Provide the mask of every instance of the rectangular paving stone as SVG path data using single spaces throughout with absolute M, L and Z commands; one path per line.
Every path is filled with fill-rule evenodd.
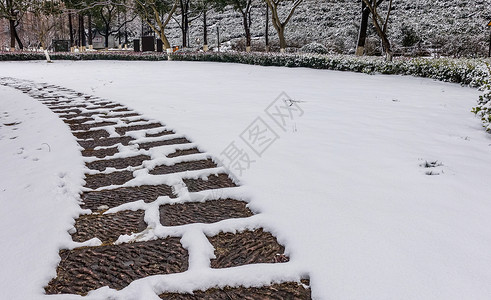
M 168 204 L 160 206 L 160 221 L 163 226 L 176 226 L 194 223 L 213 223 L 232 218 L 243 218 L 253 216 L 252 212 L 246 207 L 247 203 L 246 202 L 230 199 L 221 199 L 217 200 L 211 200 L 204 202 L 194 202 L 178 204 Z
M 129 181 L 134 178 L 133 176 L 133 172 L 129 171 L 117 171 L 112 173 L 104 174 L 86 175 L 85 180 L 86 182 L 85 187 L 95 189 L 106 186 L 115 185 L 121 185 Z
M 139 149 L 143 149 L 148 150 L 151 148 L 161 146 L 167 145 L 182 144 L 190 143 L 190 141 L 185 138 L 176 138 L 167 140 L 159 141 L 155 141 L 151 142 L 141 143 L 138 144 L 139 148 Z
M 173 237 L 151 241 L 117 245 L 111 245 L 96 247 L 89 247 L 60 251 L 61 261 L 57 269 L 57 277 L 50 281 L 45 290 L 47 294 L 76 294 L 85 295 L 90 291 L 106 285 L 114 289 L 122 289 L 135 280 L 153 275 L 178 273 L 186 271 L 188 267 L 188 253 L 180 243 L 180 238 Z
M 193 294 L 166 293 L 159 295 L 161 299 L 172 300 L 199 300 L 233 299 L 256 300 L 262 299 L 265 300 L 306 300 L 311 299 L 311 290 L 308 285 L 304 286 L 305 283 L 287 282 L 287 283 L 268 285 L 270 286 L 256 287 L 226 287 L 222 289 L 214 288 L 203 291 L 193 291 Z
M 67 119 L 75 118 L 80 117 L 91 117 L 96 116 L 99 114 L 96 112 L 89 112 L 85 113 L 73 114 L 59 115 L 60 118 Z
M 51 110 L 63 110 L 79 108 L 85 108 L 86 106 L 87 105 L 80 104 L 64 105 L 60 105 L 60 102 L 45 102 L 43 101 L 44 104 L 48 106 Z
M 73 135 L 79 139 L 84 140 L 89 139 L 93 139 L 108 138 L 110 135 L 106 130 L 102 129 L 96 129 L 98 130 L 93 130 L 81 132 L 72 132 Z
M 115 242 L 119 237 L 121 235 L 136 233 L 140 232 L 146 229 L 147 225 L 144 220 L 144 210 L 139 210 L 137 211 L 124 211 L 112 214 L 93 214 L 80 216 L 75 222 L 76 233 L 72 234 L 73 241 L 78 242 L 83 242 L 93 238 L 98 238 L 105 244 Z
M 106 104 L 98 103 L 98 105 L 96 106 L 87 107 L 87 110 L 107 109 L 114 108 L 123 108 L 122 105 L 118 104 L 111 104 L 111 102 L 106 102 Z
M 101 122 L 86 124 L 73 125 L 69 125 L 72 131 L 78 131 L 89 130 L 93 128 L 116 125 L 118 123 L 114 122 L 104 121 L 106 122 Z
M 148 122 L 149 120 L 144 118 L 140 118 L 138 119 L 130 120 L 126 119 L 122 119 L 123 123 L 128 124 L 140 122 Z
M 94 121 L 94 119 L 93 118 L 89 118 L 85 117 L 86 118 L 75 118 L 63 120 L 64 122 L 65 123 L 71 125 L 77 125 L 90 121 Z
M 113 159 L 103 160 L 99 160 L 88 163 L 85 164 L 89 169 L 103 171 L 107 168 L 125 169 L 130 166 L 139 166 L 146 160 L 150 160 L 152 157 L 145 155 L 134 156 L 130 157 Z
M 80 145 L 81 146 L 86 149 L 93 149 L 97 147 L 106 147 L 115 145 L 120 143 L 123 145 L 128 145 L 130 141 L 135 140 L 131 137 L 127 136 L 122 136 L 124 137 L 117 137 L 103 138 L 95 140 L 81 140 L 77 141 Z
M 113 156 L 115 154 L 119 152 L 117 145 L 116 147 L 107 148 L 103 149 L 96 150 L 88 149 L 82 151 L 82 156 L 89 157 L 94 157 L 101 158 Z
M 163 131 L 156 133 L 147 133 L 146 132 L 145 137 L 159 137 L 172 134 L 176 133 L 174 131 L 164 130 Z
M 175 157 L 188 155 L 202 153 L 196 148 L 190 148 L 192 149 L 181 150 L 177 150 L 174 152 L 167 155 L 168 158 L 173 158 Z
M 125 112 L 130 111 L 130 109 L 126 107 L 120 107 L 122 108 L 113 109 L 110 111 L 117 112 Z
M 102 118 L 122 118 L 129 117 L 140 116 L 140 114 L 136 113 L 123 113 L 121 114 L 105 115 L 102 116 Z
M 51 109 L 54 113 L 61 114 L 75 113 L 77 114 L 81 113 L 81 110 L 79 109 L 75 109 L 72 108 L 68 109 Z
M 237 186 L 228 176 L 227 174 L 220 174 L 218 175 L 210 175 L 207 180 L 199 179 L 183 179 L 183 180 L 187 187 L 189 192 L 197 192 L 205 190 L 214 189 L 233 187 Z
M 99 206 L 105 205 L 111 208 L 127 203 L 142 200 L 147 203 L 153 202 L 160 196 L 167 196 L 175 198 L 171 187 L 167 185 L 144 185 L 136 187 L 125 187 L 109 190 L 105 190 L 83 193 L 81 197 L 84 203 L 80 206 L 85 209 L 90 209 L 95 212 Z
M 125 132 L 132 131 L 141 130 L 162 127 L 163 125 L 159 123 L 151 123 L 147 124 L 139 125 L 134 125 L 122 127 L 118 127 L 116 128 L 116 132 L 121 135 L 123 135 L 127 133 Z
M 177 163 L 171 166 L 163 165 L 157 166 L 152 170 L 148 173 L 155 175 L 159 175 L 173 173 L 188 171 L 194 170 L 198 170 L 211 168 L 215 168 L 218 166 L 210 159 L 206 160 L 183 162 Z
M 269 233 L 260 229 L 253 231 L 246 231 L 234 234 L 232 233 L 221 233 L 208 239 L 215 249 L 215 254 L 216 258 L 211 260 L 211 268 L 226 268 L 249 264 L 266 263 L 273 263 L 277 254 L 284 254 L 284 247 L 277 242 L 276 238 Z

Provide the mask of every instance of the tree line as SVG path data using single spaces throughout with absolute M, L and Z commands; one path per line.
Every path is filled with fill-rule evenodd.
M 127 26 L 137 18 L 155 33 L 161 39 L 164 49 L 171 48 L 170 43 L 166 34 L 166 29 L 172 20 L 179 26 L 181 33 L 181 47 L 189 46 L 188 34 L 191 24 L 199 19 L 203 24 L 203 50 L 208 50 L 208 32 L 207 15 L 211 10 L 220 13 L 231 6 L 241 17 L 241 24 L 247 52 L 251 50 L 251 26 L 253 21 L 251 17 L 251 11 L 262 5 L 266 7 L 267 11 L 264 23 L 266 51 L 269 51 L 269 39 L 268 34 L 269 24 L 272 24 L 278 36 L 280 51 L 284 52 L 287 47 L 286 32 L 288 26 L 298 7 L 303 4 L 304 0 L 106 0 L 0 0 L 0 18 L 9 20 L 10 46 L 11 50 L 24 48 L 17 29 L 24 19 L 36 20 L 36 25 L 32 30 L 37 34 L 39 47 L 46 48 L 49 44 L 50 33 L 57 30 L 56 26 L 57 22 L 68 23 L 68 35 L 71 47 L 78 46 L 82 48 L 87 46 L 91 48 L 93 44 L 92 40 L 96 33 L 100 34 L 104 39 L 104 44 L 107 49 L 110 36 L 115 35 L 120 40 L 120 44 L 128 44 L 129 40 Z M 388 60 L 392 59 L 391 45 L 387 33 L 393 0 L 357 0 L 360 5 L 359 17 L 360 23 L 356 55 L 362 55 L 367 34 L 367 30 L 371 23 L 381 42 L 382 50 Z

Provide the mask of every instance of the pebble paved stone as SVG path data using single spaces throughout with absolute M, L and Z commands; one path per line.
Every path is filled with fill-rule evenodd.
M 104 286 L 120 290 L 135 280 L 149 276 L 181 273 L 188 270 L 188 252 L 181 243 L 181 237 L 158 238 L 154 240 L 114 244 L 123 235 L 141 234 L 149 229 L 144 208 L 129 209 L 125 207 L 116 213 L 107 210 L 134 203 L 152 204 L 156 201 L 168 201 L 155 207 L 158 211 L 157 222 L 166 228 L 210 224 L 228 220 L 251 218 L 254 214 L 247 206 L 247 202 L 220 197 L 194 202 L 174 203 L 170 201 L 178 196 L 174 189 L 185 187 L 191 193 L 238 187 L 227 173 L 212 174 L 206 177 L 192 178 L 182 177 L 181 183 L 128 186 L 120 186 L 134 179 L 133 170 L 145 168 L 144 162 L 153 159 L 146 151 L 156 147 L 174 145 L 177 149 L 166 158 L 182 157 L 184 161 L 172 165 L 160 164 L 148 171 L 148 176 L 184 174 L 185 171 L 216 170 L 217 166 L 212 159 L 193 160 L 191 155 L 201 153 L 195 145 L 185 146 L 192 142 L 183 137 L 171 138 L 174 133 L 159 122 L 149 121 L 136 112 L 120 104 L 53 85 L 40 84 L 0 77 L 0 84 L 11 86 L 44 103 L 66 123 L 82 148 L 81 153 L 87 160 L 86 188 L 81 195 L 81 208 L 88 209 L 93 213 L 81 215 L 75 221 L 74 230 L 70 231 L 74 242 L 83 242 L 97 238 L 103 243 L 99 247 L 77 247 L 71 250 L 62 249 L 59 253 L 61 259 L 55 276 L 45 288 L 46 294 L 72 294 L 85 295 L 89 292 Z M 289 258 L 284 255 L 285 249 L 271 233 L 260 228 L 236 233 L 220 232 L 211 236 L 203 236 L 215 250 L 215 258 L 210 260 L 211 268 L 224 269 L 248 264 L 277 263 L 287 262 Z M 163 293 L 158 296 L 163 299 L 311 299 L 308 279 L 301 282 L 287 282 L 258 287 L 235 287 L 211 288 L 205 291 L 196 291 L 192 294 Z M 144 137 L 152 140 L 136 142 L 127 132 L 142 131 Z M 133 147 L 131 151 L 140 151 L 132 155 L 113 157 L 125 147 Z

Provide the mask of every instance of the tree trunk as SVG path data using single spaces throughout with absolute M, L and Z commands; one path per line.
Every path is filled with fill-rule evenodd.
M 92 49 L 93 47 L 92 27 L 92 18 L 90 12 L 88 15 L 88 39 L 89 49 Z
M 23 44 L 18 35 L 16 28 L 16 26 L 14 26 L 14 32 L 15 38 L 18 44 L 20 50 L 23 50 Z
M 80 14 L 78 14 L 77 19 L 78 17 L 78 21 L 77 28 L 78 26 L 77 39 L 77 43 L 76 41 L 77 47 L 79 47 L 79 50 L 81 50 L 80 47 L 82 46 L 81 43 L 81 27 Z
M 491 57 L 491 32 L 490 30 L 489 45 L 488 57 Z
M 104 40 L 105 49 L 107 50 L 109 48 L 108 45 L 110 33 L 109 30 L 109 26 L 107 23 L 105 26 L 104 36 L 105 42 Z
M 208 42 L 207 25 L 207 13 L 206 8 L 203 12 L 203 51 L 208 51 Z
M 393 55 L 393 51 L 392 53 L 390 42 L 388 39 L 387 35 L 380 27 L 380 26 L 377 21 L 374 21 L 374 24 L 377 32 L 382 41 L 382 43 L 383 49 L 386 55 L 386 60 L 388 61 L 392 61 Z
M 187 47 L 188 44 L 187 35 L 189 27 L 188 22 L 188 16 L 189 4 L 187 0 L 180 0 L 181 16 L 181 24 L 182 42 L 182 46 L 183 48 Z
M 10 49 L 11 51 L 15 51 L 15 44 L 16 40 L 15 35 L 15 20 L 9 20 L 10 38 Z
M 216 28 L 217 34 L 217 51 L 220 52 L 220 36 L 219 27 L 217 24 Z
M 285 26 L 280 26 L 282 27 L 279 27 L 278 33 L 280 45 L 280 52 L 285 52 L 287 45 L 285 37 Z
M 270 51 L 269 40 L 269 6 L 266 2 L 266 8 L 265 25 L 265 51 L 268 52 Z
M 362 14 L 359 31 L 358 41 L 357 45 L 356 52 L 355 54 L 358 56 L 362 56 L 364 52 L 364 49 L 366 40 L 368 24 L 369 14 L 370 16 L 370 11 L 366 6 L 366 5 L 362 0 Z
M 181 13 L 181 22 L 180 26 L 181 32 L 182 38 L 181 36 L 182 42 L 181 47 L 184 48 L 186 44 L 185 45 L 186 37 L 184 26 L 185 18 L 184 5 L 183 1 L 185 0 L 181 0 L 179 1 Z
M 84 25 L 84 16 L 82 15 L 79 16 L 80 20 L 80 26 L 81 38 L 81 42 L 82 50 L 85 50 L 86 44 L 85 26 Z
M 69 29 L 70 35 L 69 33 L 70 39 L 70 47 L 71 49 L 74 45 L 74 36 L 73 31 L 72 14 L 70 13 L 68 14 L 69 24 Z
M 246 38 L 246 51 L 249 52 L 251 51 L 251 36 L 249 24 L 249 20 L 248 19 L 247 14 L 243 14 L 243 22 Z
M 161 40 L 163 44 L 164 50 L 170 49 L 171 47 L 169 42 L 166 36 L 162 30 L 159 35 L 160 35 Z
M 392 0 L 389 3 L 389 7 L 385 23 L 381 25 L 379 22 L 380 16 L 376 11 L 377 6 L 383 1 L 379 0 L 379 2 L 373 2 L 373 3 L 368 0 L 363 0 L 369 9 L 372 15 L 372 21 L 377 33 L 381 39 L 382 43 L 383 49 L 386 55 L 386 61 L 392 61 L 393 57 L 393 53 L 391 49 L 390 41 L 388 39 L 386 32 L 388 20 L 390 13 L 391 8 Z

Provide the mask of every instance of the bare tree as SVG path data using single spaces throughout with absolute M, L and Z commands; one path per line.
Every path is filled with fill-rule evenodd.
M 191 22 L 192 22 L 200 17 L 202 12 L 203 12 L 202 7 L 206 4 L 195 1 L 187 0 L 178 0 L 179 4 L 179 8 L 177 12 L 179 13 L 180 19 L 173 17 L 174 21 L 177 23 L 181 30 L 182 38 L 182 48 L 189 47 L 189 42 L 188 35 Z M 204 21 L 206 23 L 206 15 Z
M 162 41 L 165 50 L 171 47 L 167 37 L 165 33 L 165 29 L 168 24 L 169 23 L 179 4 L 179 0 L 135 0 L 136 10 L 144 22 L 157 34 L 158 34 Z
M 370 11 L 363 0 L 360 0 L 361 4 L 362 4 L 361 17 L 357 46 L 356 50 L 355 55 L 360 56 L 364 55 L 364 51 L 367 33 L 368 24 L 368 20 L 370 15 Z
M 6 19 L 9 21 L 10 41 L 10 47 L 11 51 L 14 51 L 16 42 L 21 50 L 23 49 L 23 45 L 18 35 L 16 28 L 19 25 L 20 21 L 29 8 L 31 4 L 31 0 L 0 0 L 0 19 Z
M 55 33 L 56 22 L 56 18 L 61 15 L 62 11 L 59 2 L 51 1 L 42 1 L 35 1 L 30 8 L 33 16 L 29 25 L 30 31 L 36 34 L 37 38 L 37 44 L 43 49 L 47 48 Z
M 106 49 L 109 47 L 109 37 L 114 34 L 118 33 L 119 35 L 121 29 L 128 23 L 133 21 L 136 17 L 136 13 L 131 19 L 120 20 L 122 19 L 118 17 L 121 12 L 126 13 L 127 8 L 123 1 L 113 1 L 113 2 L 100 5 L 97 10 L 99 12 L 93 16 L 95 21 L 97 31 L 104 37 L 104 45 Z
M 232 5 L 235 11 L 239 12 L 242 17 L 242 21 L 245 34 L 246 42 L 246 51 L 249 52 L 251 51 L 251 32 L 250 28 L 252 24 L 251 9 L 252 11 L 252 0 L 216 0 L 217 9 L 222 10 L 228 5 Z
M 393 53 L 391 49 L 391 45 L 387 35 L 387 31 L 388 23 L 392 7 L 392 0 L 389 0 L 386 15 L 384 20 L 378 10 L 379 4 L 383 1 L 367 0 L 362 0 L 366 6 L 369 10 L 372 16 L 372 21 L 376 31 L 382 41 L 382 47 L 384 52 L 386 56 L 386 61 L 392 61 Z
M 280 45 L 280 51 L 284 52 L 287 46 L 285 35 L 285 30 L 286 26 L 292 17 L 296 9 L 304 0 L 265 0 L 271 10 L 272 20 L 273 25 L 276 30 L 278 34 Z M 282 22 L 280 15 L 279 10 L 285 3 L 291 3 L 285 15 L 285 18 Z

